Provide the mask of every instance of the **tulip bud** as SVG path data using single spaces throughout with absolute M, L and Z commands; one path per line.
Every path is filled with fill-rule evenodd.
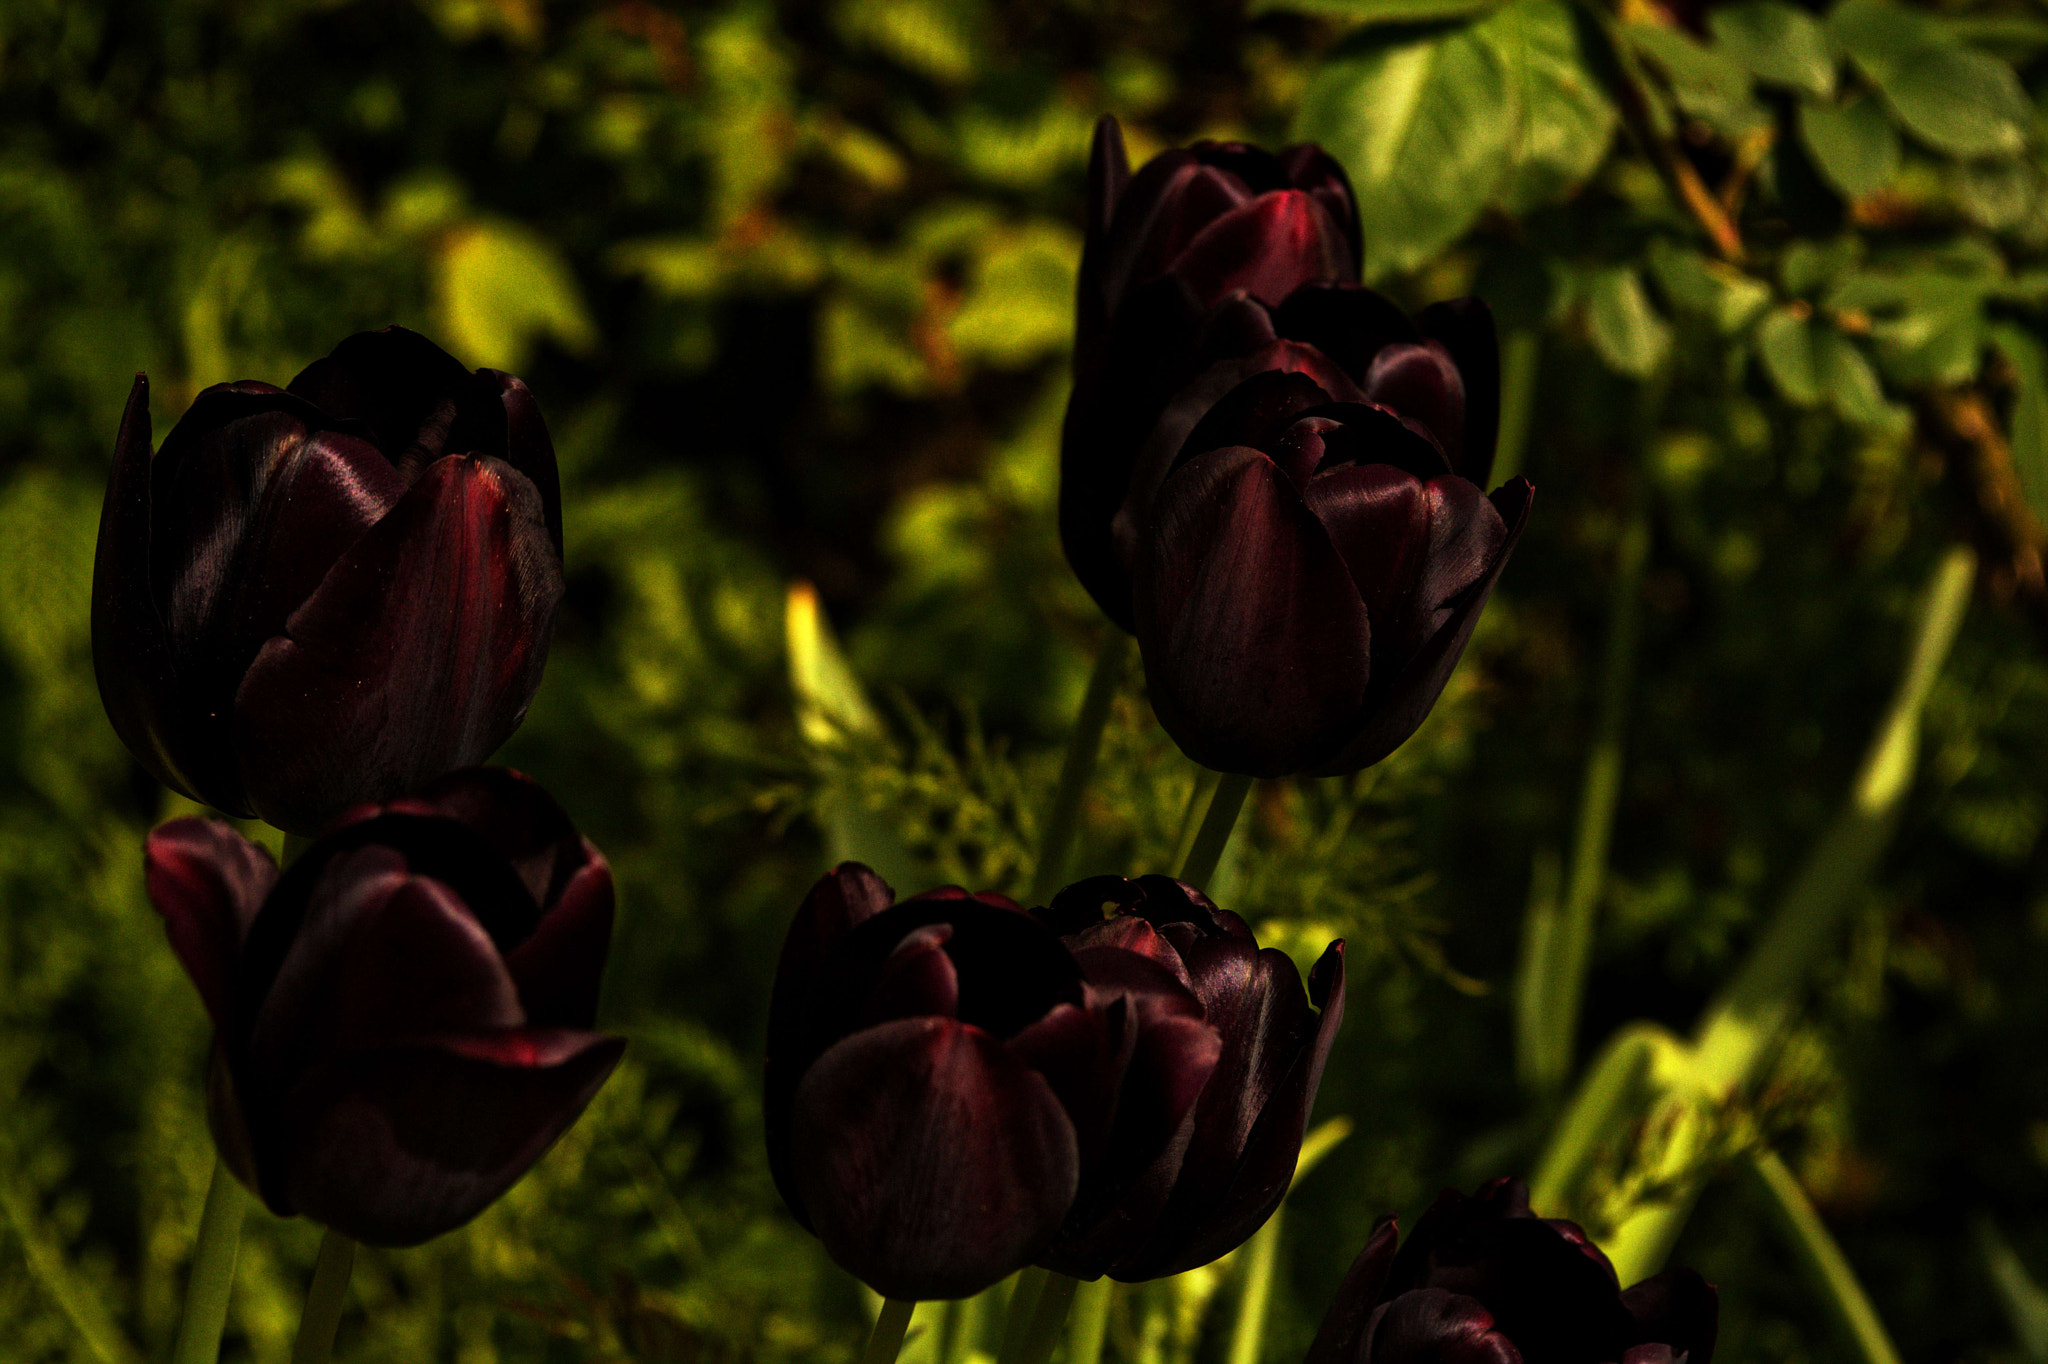
M 1358 209 L 1342 167 L 1312 144 L 1272 153 L 1245 144 L 1205 142 L 1161 153 L 1131 175 L 1117 122 L 1106 116 L 1097 126 L 1089 173 L 1089 207 L 1079 281 L 1074 387 L 1062 435 L 1060 526 L 1065 551 L 1078 577 L 1112 620 L 1131 630 L 1130 569 L 1112 541 L 1112 520 L 1125 501 L 1138 450 L 1167 400 L 1215 359 L 1242 356 L 1276 336 L 1277 314 L 1303 286 L 1356 281 L 1361 253 Z
M 413 1246 L 472 1219 L 513 1184 L 578 1116 L 617 1063 L 625 1043 L 590 1031 L 613 918 L 612 882 L 606 861 L 535 782 L 505 769 L 473 769 L 445 776 L 404 801 L 355 809 L 284 871 L 222 821 L 174 819 L 151 833 L 146 852 L 148 892 L 216 1027 L 209 1117 L 224 1160 L 279 1215 L 303 1214 L 364 1243 Z
M 1395 1220 L 1382 1218 L 1348 1273 L 1307 1356 L 1307 1364 L 1573 1364 L 1710 1364 L 1717 1331 L 1717 1292 L 1692 1270 L 1670 1269 L 1623 1291 L 1607 1257 L 1571 1222 L 1534 1218 L 1523 1183 L 1505 1178 L 1486 1183 L 1473 1198 L 1446 1188 L 1397 1252 Z
M 1265 777 L 1352 772 L 1383 759 L 1410 736 L 1434 706 L 1525 523 L 1533 492 L 1523 479 L 1485 496 L 1497 422 L 1497 354 L 1490 314 L 1476 299 L 1436 305 L 1390 340 L 1386 313 L 1361 290 L 1330 289 L 1292 299 L 1315 343 L 1275 339 L 1243 359 L 1220 361 L 1171 400 L 1146 443 L 1116 530 L 1135 571 L 1135 619 L 1150 695 L 1161 723 L 1191 758 L 1213 769 Z
M 562 582 L 560 497 L 553 450 L 536 404 L 520 379 L 494 370 L 468 371 L 425 338 L 397 327 L 351 337 L 281 390 L 252 380 L 207 388 L 152 455 L 147 381 L 138 375 L 123 419 L 101 524 L 93 587 L 93 654 L 103 702 L 122 741 L 160 780 L 198 801 L 308 835 L 351 804 L 396 797 L 437 775 L 484 760 L 516 729 L 540 680 Z
M 1191 993 L 1214 1040 L 1148 1027 L 1115 1097 L 1120 1106 L 1099 1155 L 1085 1162 L 1075 1205 L 1042 1264 L 1072 1276 L 1137 1281 L 1170 1275 L 1208 1263 L 1246 1241 L 1278 1207 L 1288 1188 L 1325 1063 L 1341 1022 L 1344 1002 L 1343 944 L 1332 943 L 1312 972 L 1306 996 L 1293 961 L 1277 949 L 1261 949 L 1241 917 L 1217 908 L 1199 890 L 1170 878 L 1101 876 L 1068 886 L 1039 917 L 1060 931 L 1081 968 L 1091 1012 L 1108 1017 L 1142 1006 L 1121 1001 L 1140 983 L 1163 974 Z
M 770 1168 L 789 1208 L 842 1266 L 888 1297 L 907 1299 L 967 1297 L 1040 1258 L 1058 1234 L 1087 1172 L 1130 1152 L 1141 1166 L 1184 1129 L 1220 1048 L 1187 977 L 1128 952 L 1114 983 L 1011 900 L 947 887 L 895 904 L 893 892 L 866 867 L 846 863 L 820 880 L 800 910 L 786 941 L 771 1002 L 765 1109 Z

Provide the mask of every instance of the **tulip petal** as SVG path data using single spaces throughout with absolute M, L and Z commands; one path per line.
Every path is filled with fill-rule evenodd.
M 1524 1356 L 1509 1332 L 1497 1328 L 1494 1318 L 1480 1301 L 1469 1296 L 1434 1288 L 1405 1292 L 1380 1307 L 1369 1326 L 1361 1359 L 1372 1364 L 1522 1364 Z M 1556 1358 L 1538 1353 L 1533 1356 L 1537 1361 Z
M 227 803 L 220 807 L 242 813 L 239 786 L 229 762 L 209 762 L 206 751 L 175 752 L 168 700 L 178 687 L 167 635 L 151 585 L 151 431 L 147 377 L 136 375 L 116 438 L 113 466 L 102 511 L 93 571 L 91 637 L 96 680 L 105 710 L 123 744 L 161 781 L 193 799 L 202 787 Z
M 780 955 L 769 1004 L 764 1092 L 764 1122 L 772 1176 L 786 1203 L 804 1220 L 789 1168 L 789 1134 L 793 1096 L 798 1080 L 817 1052 L 811 1036 L 819 1030 L 813 1019 L 817 993 L 827 959 L 852 929 L 893 905 L 895 892 L 865 865 L 848 862 L 829 871 L 812 888 L 795 916 Z
M 526 1023 L 515 985 L 490 938 L 466 906 L 446 885 L 428 878 L 412 877 L 375 903 L 352 924 L 334 954 L 330 1004 L 319 1021 L 324 1048 L 350 1050 L 375 1047 L 421 1035 L 519 1028 Z
M 1105 242 L 1102 284 L 1112 315 L 1131 291 L 1165 274 L 1187 244 L 1207 222 L 1252 198 L 1250 191 L 1231 173 L 1204 165 L 1191 150 L 1171 149 L 1152 158 L 1136 171 L 1118 201 Z
M 1169 472 L 1201 453 L 1233 446 L 1248 446 L 1267 452 L 1299 488 L 1305 482 L 1315 463 L 1303 468 L 1283 457 L 1292 428 L 1301 413 L 1326 404 L 1328 396 L 1312 377 L 1298 372 L 1275 370 L 1254 375 L 1231 390 L 1202 416 L 1186 439 Z
M 517 872 L 535 906 L 549 906 L 597 852 L 578 832 L 561 806 L 538 782 L 520 772 L 504 767 L 471 767 L 436 778 L 402 804 L 432 816 L 458 820 L 481 838 L 491 860 L 500 860 Z
M 1079 269 L 1075 351 L 1077 375 L 1095 368 L 1100 362 L 1115 302 L 1107 292 L 1105 277 L 1107 244 L 1114 213 L 1132 177 L 1121 131 L 1115 116 L 1106 114 L 1098 120 L 1092 136 L 1087 175 L 1087 201 L 1084 244 Z
M 562 500 L 556 454 L 542 414 L 526 383 L 516 376 L 495 369 L 480 369 L 475 374 L 484 387 L 492 389 L 505 415 L 506 435 L 501 457 L 533 483 L 540 496 L 544 520 L 558 557 L 563 553 Z M 494 448 L 480 453 L 500 454 Z
M 1490 499 L 1507 532 L 1485 574 L 1444 610 L 1434 633 L 1393 677 L 1374 677 L 1374 698 L 1365 723 L 1333 759 L 1314 769 L 1315 775 L 1336 775 L 1356 771 L 1380 761 L 1412 735 L 1429 713 L 1461 655 L 1484 606 L 1525 525 L 1534 492 L 1526 480 L 1517 480 L 1494 493 Z
M 938 923 L 923 926 L 906 935 L 876 972 L 874 983 L 857 1026 L 865 1027 L 898 1019 L 925 1015 L 957 1017 L 959 1006 L 959 975 L 945 949 L 954 932 L 950 924 Z
M 1711 1364 L 1718 1327 L 1718 1291 L 1694 1270 L 1672 1268 L 1632 1286 L 1621 1294 L 1622 1303 L 1633 1319 L 1638 1340 L 1667 1344 L 1675 1355 L 1683 1356 L 1686 1364 Z
M 296 376 L 286 388 L 336 417 L 362 423 L 409 485 L 444 455 L 478 453 L 504 458 L 507 450 L 504 409 L 494 400 L 493 388 L 424 336 L 397 325 L 352 335 Z
M 948 1018 L 904 1019 L 854 1034 L 824 1053 L 798 1084 L 792 1146 L 796 1181 L 816 1231 L 834 1260 L 884 1295 L 904 1300 L 970 1296 L 1037 1258 L 1051 1241 L 1076 1192 L 1078 1163 L 1074 1131 L 1047 1082 L 985 1032 Z
M 245 840 L 225 822 L 189 817 L 169 821 L 149 833 L 145 846 L 146 885 L 151 903 L 163 918 L 172 949 L 197 988 L 217 1031 L 226 1027 L 232 1007 L 232 988 L 242 940 L 278 877 L 278 869 L 268 852 Z
M 1156 421 L 1144 437 L 1127 482 L 1127 492 L 1111 526 L 1118 555 L 1134 569 L 1161 484 L 1175 468 L 1192 432 L 1207 412 L 1241 384 L 1269 370 L 1304 373 L 1337 401 L 1356 401 L 1361 395 L 1355 385 L 1330 359 L 1311 347 L 1281 339 L 1245 357 L 1216 363 L 1172 395 L 1159 409 Z
M 309 833 L 350 804 L 407 792 L 428 777 L 482 761 L 517 728 L 540 677 L 563 580 L 532 484 L 498 460 L 451 457 L 433 465 L 389 514 L 336 563 L 318 590 L 291 616 L 287 634 L 266 643 L 236 697 L 235 741 L 253 804 L 273 825 Z
M 1301 770 L 1344 741 L 1364 700 L 1371 663 L 1367 610 L 1327 533 L 1280 469 L 1256 449 L 1236 447 L 1203 454 L 1180 469 L 1161 489 L 1139 568 L 1136 597 L 1138 634 L 1155 711 L 1164 726 L 1190 758 L 1216 770 L 1272 777 Z
M 1417 341 L 1421 335 L 1403 310 L 1380 292 L 1352 283 L 1313 281 L 1298 288 L 1274 310 L 1273 325 L 1280 336 L 1314 347 L 1329 357 L 1353 381 L 1362 381 L 1375 355 L 1386 346 Z
M 1237 289 L 1276 307 L 1302 284 L 1317 280 L 1340 280 L 1355 273 L 1344 232 L 1316 197 L 1295 189 L 1262 194 L 1213 218 L 1171 260 L 1171 272 L 1188 281 L 1206 308 Z
M 1455 470 L 1463 466 L 1466 386 L 1453 360 L 1441 344 L 1433 342 L 1417 345 L 1392 345 L 1382 348 L 1374 357 L 1362 383 L 1368 402 L 1391 409 L 1405 420 L 1419 424 L 1446 454 Z
M 588 840 L 582 841 L 586 857 L 527 940 L 505 957 L 505 965 L 517 987 L 520 1004 L 531 1024 L 537 1027 L 587 1029 L 593 1024 L 614 920 L 614 886 L 608 863 Z
M 1497 446 L 1501 371 L 1498 339 L 1491 310 L 1479 298 L 1469 297 L 1432 304 L 1420 313 L 1416 321 L 1422 334 L 1445 348 L 1461 375 L 1465 397 L 1462 448 L 1456 455 L 1455 471 L 1483 489 L 1488 485 Z
M 1144 893 L 1135 881 L 1111 873 L 1084 878 L 1063 888 L 1054 894 L 1048 907 L 1034 912 L 1035 917 L 1063 936 L 1104 924 L 1106 912 L 1132 904 L 1143 898 Z
M 623 1054 L 624 1040 L 574 1031 L 517 1030 L 495 1034 L 457 1035 L 348 1055 L 310 1067 L 284 1104 L 284 1198 L 272 1206 L 303 1214 L 358 1240 L 376 1246 L 413 1246 L 471 1220 L 522 1176 L 585 1108 Z
M 1375 1308 L 1381 1299 L 1396 1252 L 1398 1233 L 1396 1219 L 1385 1215 L 1375 1223 L 1366 1242 L 1350 1266 L 1325 1314 L 1304 1364 L 1367 1364 L 1364 1354 L 1365 1339 Z
M 1345 171 L 1337 160 L 1315 144 L 1298 144 L 1284 149 L 1277 155 L 1289 183 L 1312 194 L 1344 232 L 1353 267 L 1342 277 L 1355 282 L 1357 271 L 1363 260 L 1362 230 L 1356 195 Z
M 1188 1228 L 1157 1243 L 1166 1265 L 1153 1273 L 1175 1273 L 1207 1263 L 1247 1240 L 1279 1206 L 1289 1187 L 1326 1062 L 1342 1022 L 1345 997 L 1342 941 L 1332 943 L 1310 974 L 1310 992 L 1320 1011 L 1310 1032 L 1292 959 L 1271 948 L 1260 951 L 1254 970 L 1263 987 L 1244 991 L 1256 1012 L 1242 1008 L 1234 1024 L 1212 1013 L 1211 1020 L 1225 1039 L 1225 1052 L 1196 1116 L 1196 1136 L 1183 1169 L 1181 1187 L 1163 1225 Z M 1218 955 L 1223 963 L 1235 966 L 1236 949 Z M 1196 969 L 1197 989 L 1202 991 L 1202 971 Z

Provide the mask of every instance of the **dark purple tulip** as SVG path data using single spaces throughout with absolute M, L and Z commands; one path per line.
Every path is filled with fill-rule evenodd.
M 562 584 L 560 497 L 553 449 L 536 404 L 519 378 L 493 370 L 468 371 L 424 337 L 398 327 L 352 336 L 281 389 L 251 380 L 205 389 L 152 456 L 147 380 L 138 375 L 123 420 L 103 513 L 94 575 L 93 654 L 103 702 L 123 742 L 165 784 L 214 807 L 310 835 L 351 804 L 393 798 L 436 776 L 484 760 L 516 729 L 539 682 Z
M 1387 756 L 1418 728 L 1440 694 L 1525 523 L 1533 490 L 1519 479 L 1488 497 L 1482 487 L 1492 455 L 1496 395 L 1480 405 L 1473 395 L 1498 380 L 1492 325 L 1484 306 L 1470 299 L 1424 312 L 1427 337 L 1368 346 L 1352 342 L 1378 314 L 1359 291 L 1314 294 L 1321 343 L 1275 340 L 1240 360 L 1218 362 L 1170 403 L 1146 444 L 1118 530 L 1135 566 L 1135 621 L 1152 701 L 1162 724 L 1191 758 L 1213 769 L 1262 776 L 1353 772 Z
M 790 1209 L 842 1266 L 890 1298 L 966 1297 L 1039 1258 L 1051 1245 L 1089 1172 L 1113 1150 L 1150 1141 L 1146 1160 L 1184 1127 L 1220 1049 L 1187 980 L 1129 953 L 1113 980 L 1078 960 L 1051 930 L 999 895 L 944 888 L 896 904 L 892 890 L 863 865 L 844 864 L 820 880 L 802 905 L 785 944 L 771 1001 L 765 1111 L 770 1168 Z
M 1276 154 L 1249 145 L 1206 142 L 1162 153 L 1131 174 L 1117 122 L 1106 116 L 1097 126 L 1090 165 L 1088 218 L 1079 282 L 1074 388 L 1063 433 L 1060 522 L 1063 544 L 1078 577 L 1113 620 L 1131 630 L 1130 567 L 1113 544 L 1112 522 L 1126 497 L 1138 449 L 1167 399 L 1214 360 L 1242 355 L 1275 336 L 1275 312 L 1305 285 L 1356 283 L 1361 254 L 1358 209 L 1342 167 L 1313 145 L 1292 146 Z
M 146 852 L 148 892 L 216 1027 L 209 1115 L 219 1149 L 237 1174 L 279 1215 L 302 1214 L 370 1245 L 412 1246 L 469 1221 L 511 1186 L 579 1115 L 620 1058 L 624 1042 L 591 1031 L 614 912 L 608 864 L 535 782 L 507 769 L 470 769 L 441 778 L 410 799 L 352 810 L 281 874 L 269 856 L 219 821 L 182 817 L 152 832 Z
M 1668 1270 L 1623 1291 L 1607 1258 L 1574 1223 L 1534 1218 L 1522 1182 L 1497 1178 L 1470 1198 L 1447 1188 L 1397 1251 L 1395 1221 L 1383 1217 L 1342 1283 L 1307 1357 L 1307 1364 L 1711 1364 L 1717 1326 L 1717 1291 L 1692 1270 Z
M 1160 875 L 1132 880 L 1106 875 L 1070 885 L 1039 916 L 1065 936 L 1099 1010 L 1118 988 L 1164 974 L 1192 993 L 1221 1046 L 1196 1103 L 1139 1103 L 1142 1086 L 1126 1079 L 1123 1103 L 1100 1157 L 1086 1165 L 1078 1196 L 1058 1240 L 1040 1262 L 1070 1275 L 1138 1281 L 1170 1275 L 1208 1263 L 1246 1241 L 1278 1207 L 1288 1187 L 1327 1056 L 1341 1023 L 1344 1003 L 1343 943 L 1332 943 L 1312 972 L 1307 993 L 1288 955 L 1260 947 L 1241 917 L 1218 908 L 1192 886 Z

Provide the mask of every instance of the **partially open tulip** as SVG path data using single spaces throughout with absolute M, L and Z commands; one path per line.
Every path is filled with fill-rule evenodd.
M 1191 758 L 1213 769 L 1265 777 L 1352 772 L 1384 758 L 1416 731 L 1441 692 L 1525 523 L 1533 491 L 1520 479 L 1487 496 L 1483 490 L 1493 453 L 1497 394 L 1475 403 L 1475 390 L 1498 381 L 1491 317 L 1476 300 L 1436 306 L 1390 341 L 1388 315 L 1361 290 L 1318 291 L 1316 344 L 1276 339 L 1241 359 L 1218 362 L 1172 400 L 1148 439 L 1118 528 L 1134 568 L 1135 621 L 1151 698 L 1161 723 Z
M 1066 1219 L 1086 1175 L 1120 1149 L 1141 1149 L 1143 1164 L 1184 1129 L 1219 1053 L 1218 1041 L 1187 978 L 1131 952 L 1114 972 L 1080 961 L 1055 934 L 1005 897 L 946 888 L 896 903 L 891 889 L 864 866 L 846 863 L 819 881 L 800 910 L 785 943 L 771 1003 L 765 1113 L 771 1170 L 792 1213 L 817 1234 L 835 1261 L 885 1295 L 900 1299 L 952 1298 L 975 1293 L 1044 1255 Z
M 1113 621 L 1132 629 L 1129 568 L 1112 541 L 1112 522 L 1126 497 L 1138 450 L 1168 399 L 1213 360 L 1241 355 L 1276 335 L 1274 312 L 1305 285 L 1356 281 L 1361 254 L 1358 209 L 1342 167 L 1312 144 L 1289 147 L 1276 154 L 1246 144 L 1205 142 L 1160 153 L 1132 175 L 1117 122 L 1105 116 L 1096 131 L 1089 172 L 1086 236 L 1080 270 L 1074 388 L 1063 432 L 1060 513 L 1062 541 L 1076 574 Z
M 1219 1043 L 1198 1100 L 1159 1102 L 1142 1077 L 1185 1073 L 1169 1065 L 1134 1072 L 1117 1093 L 1123 1107 L 1099 1156 L 1085 1164 L 1077 1198 L 1058 1239 L 1040 1263 L 1073 1276 L 1137 1281 L 1170 1275 L 1210 1262 L 1247 1240 L 1277 1208 L 1291 1182 L 1305 1127 L 1344 1009 L 1343 943 L 1332 943 L 1311 974 L 1307 993 L 1291 958 L 1275 949 L 1261 949 L 1241 917 L 1218 908 L 1192 886 L 1160 875 L 1135 880 L 1103 875 L 1062 890 L 1039 916 L 1064 933 L 1097 1010 L 1111 1008 L 1116 990 L 1163 975 L 1191 992 Z M 1185 1054 L 1189 1042 L 1169 1035 L 1161 1042 Z
M 206 804 L 307 835 L 359 801 L 391 799 L 440 774 L 485 760 L 517 727 L 539 682 L 562 585 L 560 501 L 554 454 L 537 406 L 519 378 L 492 370 L 469 371 L 423 337 L 398 327 L 352 336 L 281 389 L 249 380 L 205 389 L 152 455 L 147 381 L 138 375 L 122 422 L 100 530 L 93 589 L 93 654 L 103 702 L 123 742 L 162 782 Z
M 1395 1221 L 1382 1218 L 1344 1280 L 1306 1360 L 1312 1364 L 1711 1364 L 1717 1328 L 1717 1291 L 1693 1271 L 1674 1268 L 1623 1291 L 1606 1256 L 1571 1222 L 1536 1219 L 1521 1181 L 1500 1178 L 1483 1186 L 1474 1198 L 1446 1189 L 1397 1251 Z
M 590 1031 L 613 918 L 612 882 L 606 862 L 535 782 L 505 769 L 473 769 L 441 778 L 410 799 L 352 810 L 281 874 L 269 856 L 220 821 L 182 817 L 152 832 L 145 852 L 149 894 L 216 1027 L 209 1116 L 223 1158 L 275 1213 L 304 1215 L 371 1245 L 412 1246 L 470 1220 L 512 1185 L 579 1115 L 618 1061 L 624 1042 Z

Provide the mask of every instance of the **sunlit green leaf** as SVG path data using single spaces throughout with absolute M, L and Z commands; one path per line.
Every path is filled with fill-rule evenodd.
M 1740 135 L 1769 125 L 1768 112 L 1753 98 L 1751 73 L 1726 53 L 1706 46 L 1681 30 L 1654 23 L 1629 23 L 1622 29 L 1626 40 L 1653 63 L 1668 82 L 1680 106 L 1730 135 Z
M 1878 100 L 1858 95 L 1841 106 L 1814 100 L 1801 101 L 1798 114 L 1799 131 L 1803 144 L 1821 173 L 1835 189 L 1852 200 L 1885 187 L 1897 173 L 1901 158 L 1900 137 Z
M 1708 23 L 1717 48 L 1761 80 L 1788 86 L 1822 97 L 1833 93 L 1837 62 L 1819 22 L 1803 10 L 1775 0 L 1746 0 L 1708 10 Z
M 436 264 L 436 289 L 442 330 L 451 348 L 469 364 L 518 370 L 535 341 L 545 337 L 574 352 L 588 352 L 596 343 L 596 332 L 574 277 L 553 246 L 527 229 L 511 225 L 487 224 L 460 230 L 450 235 Z
M 1290 12 L 1317 15 L 1366 25 L 1414 23 L 1471 17 L 1498 7 L 1504 0 L 1250 0 L 1246 13 Z
M 1816 322 L 1810 328 L 1816 380 L 1831 406 L 1846 420 L 1865 426 L 1877 425 L 1886 420 L 1889 411 L 1876 372 L 1852 340 L 1833 326 Z
M 1800 406 L 1817 406 L 1825 396 L 1809 320 L 1790 309 L 1779 309 L 1766 318 L 1756 334 L 1757 352 L 1765 370 L 1783 397 Z
M 1514 110 L 1515 130 L 1510 149 L 1510 168 L 1495 200 L 1509 214 L 1522 215 L 1566 196 L 1591 176 L 1606 156 L 1618 120 L 1611 103 L 1587 69 L 1577 26 L 1565 0 L 1516 0 L 1476 26 L 1472 33 L 1494 47 L 1503 65 Z
M 1635 269 L 1600 270 L 1590 280 L 1586 298 L 1587 325 L 1592 341 L 1604 360 L 1617 371 L 1635 377 L 1646 377 L 1661 365 L 1669 352 L 1672 340 L 1669 325 L 1655 310 Z
M 1927 15 L 1890 0 L 1846 0 L 1829 15 L 1828 31 L 1879 89 L 1890 109 L 1911 133 L 1934 149 L 1960 156 L 2013 155 L 2027 144 L 2033 111 L 2010 64 L 1967 46 Z

